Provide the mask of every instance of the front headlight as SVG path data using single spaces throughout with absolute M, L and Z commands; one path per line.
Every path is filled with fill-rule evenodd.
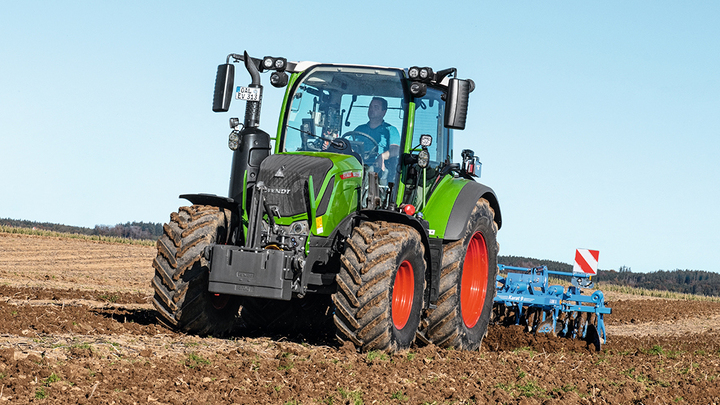
M 423 169 L 427 167 L 429 163 L 429 155 L 428 151 L 423 149 L 418 154 L 418 166 Z
M 263 58 L 263 65 L 265 69 L 272 69 L 274 65 L 275 62 L 273 58 L 268 56 L 267 56 Z
M 288 75 L 284 72 L 273 72 L 271 75 L 270 79 L 271 85 L 272 85 L 277 88 L 279 88 L 283 87 L 287 85 L 289 79 Z
M 418 79 L 419 75 L 420 68 L 416 66 L 414 66 L 408 69 L 408 74 L 409 78 L 414 80 Z
M 413 97 L 418 98 L 424 97 L 427 91 L 427 84 L 415 81 L 411 83 L 410 87 L 410 91 L 413 96 Z
M 239 145 L 239 131 L 232 131 L 230 135 L 229 136 L 228 145 L 230 149 L 234 151 L 238 149 Z

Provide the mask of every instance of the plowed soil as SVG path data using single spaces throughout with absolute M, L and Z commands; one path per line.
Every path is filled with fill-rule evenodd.
M 569 404 L 610 403 L 707 404 L 720 402 L 720 303 L 672 300 L 640 300 L 633 297 L 606 293 L 607 304 L 614 312 L 606 318 L 609 340 L 599 353 L 581 341 L 524 333 L 520 327 L 492 326 L 479 351 L 467 352 L 425 346 L 394 354 L 357 352 L 354 347 L 317 333 L 251 336 L 239 325 L 230 336 L 221 339 L 177 334 L 158 323 L 150 303 L 153 247 L 101 243 L 65 238 L 40 237 L 0 233 L 0 403 L 175 404 L 452 404 L 476 403 Z

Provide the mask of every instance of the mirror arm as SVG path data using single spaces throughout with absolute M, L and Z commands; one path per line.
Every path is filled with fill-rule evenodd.
M 230 64 L 230 59 L 232 58 L 235 60 L 232 62 L 244 61 L 244 57 L 245 56 L 232 53 L 228 55 L 226 59 L 226 64 Z
M 457 76 L 457 69 L 453 67 L 445 69 L 444 69 L 435 73 L 436 78 L 435 79 L 437 83 L 441 83 L 443 79 L 448 76 L 452 74 L 454 78 L 455 77 Z

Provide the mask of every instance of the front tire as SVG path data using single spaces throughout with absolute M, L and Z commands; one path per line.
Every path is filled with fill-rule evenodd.
M 480 198 L 470 215 L 463 237 L 444 246 L 443 259 L 437 307 L 428 313 L 425 337 L 427 341 L 441 347 L 451 347 L 463 350 L 477 350 L 486 334 L 491 315 L 495 290 L 495 280 L 497 268 L 497 225 L 494 221 L 494 213 L 487 200 Z
M 352 235 L 346 242 L 346 248 L 340 259 L 342 266 L 336 278 L 338 290 L 333 296 L 335 307 L 334 320 L 339 338 L 352 342 L 363 351 L 376 350 L 394 351 L 407 348 L 413 343 L 420 320 L 422 306 L 426 264 L 424 258 L 424 247 L 418 233 L 409 226 L 381 221 L 373 222 L 363 222 L 354 229 Z
M 173 329 L 184 333 L 222 335 L 231 329 L 237 320 L 240 304 L 239 297 L 213 294 L 208 291 L 209 262 L 203 255 L 204 249 L 214 243 L 229 243 L 232 228 L 232 215 L 229 210 L 211 206 L 195 205 L 189 207 L 181 207 L 177 213 L 171 214 L 171 221 L 164 225 L 164 233 L 157 242 L 158 253 L 152 264 L 156 272 L 151 284 L 155 291 L 153 303 L 158 312 L 158 320 Z

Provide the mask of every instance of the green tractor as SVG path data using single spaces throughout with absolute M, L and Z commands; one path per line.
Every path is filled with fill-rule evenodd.
M 325 316 L 329 321 L 322 325 L 343 341 L 349 341 L 362 350 L 401 350 L 418 341 L 459 349 L 476 350 L 487 332 L 495 291 L 498 245 L 495 237 L 501 225 L 499 203 L 492 189 L 475 181 L 481 167 L 472 150 L 462 150 L 460 163 L 453 163 L 453 129 L 464 129 L 472 80 L 458 79 L 455 67 L 438 71 L 426 67 L 394 68 L 292 61 L 277 57 L 253 58 L 245 54 L 230 54 L 218 68 L 213 105 L 214 112 L 227 112 L 232 98 L 247 101 L 244 121 L 231 117 L 229 143 L 233 156 L 228 197 L 205 194 L 180 195 L 193 204 L 174 213 L 157 243 L 158 254 L 153 263 L 154 302 L 160 322 L 185 333 L 222 335 L 239 323 L 259 330 L 277 323 L 302 328 Z M 286 89 L 275 137 L 259 129 L 263 72 L 271 72 L 271 85 Z M 234 63 L 243 63 L 251 77 L 251 85 L 234 88 Z

